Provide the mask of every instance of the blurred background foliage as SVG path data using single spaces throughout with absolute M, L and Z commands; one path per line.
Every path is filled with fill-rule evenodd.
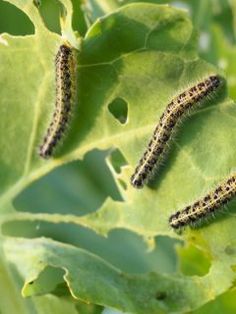
M 109 233 L 108 237 L 104 238 L 85 228 L 70 224 L 55 224 L 24 221 L 16 222 L 5 223 L 2 229 L 4 235 L 27 237 L 31 238 L 43 236 L 84 248 L 100 256 L 122 270 L 131 273 L 141 273 L 155 271 L 166 273 L 171 273 L 179 271 L 189 276 L 206 274 L 211 264 L 210 258 L 196 248 L 183 246 L 181 242 L 165 237 L 157 237 L 155 243 L 148 244 L 154 250 L 147 250 L 147 245 L 141 237 L 127 230 L 115 230 Z M 67 213 L 82 215 L 94 211 L 100 207 L 107 197 L 120 200 L 121 196 L 112 176 L 109 166 L 111 162 L 118 170 L 126 161 L 116 152 L 93 150 L 87 154 L 82 161 L 68 164 L 53 171 L 30 186 L 14 200 L 15 210 L 54 213 Z M 141 0 L 145 2 L 150 2 L 160 4 L 169 4 L 186 9 L 199 33 L 199 54 L 206 60 L 220 67 L 225 71 L 228 83 L 230 96 L 236 100 L 236 0 L 191 0 L 187 1 Z M 50 295 L 35 297 L 25 301 L 36 304 L 37 313 L 61 312 L 54 296 L 59 296 L 64 300 L 67 313 L 116 313 L 111 310 L 91 305 L 87 305 L 73 301 L 64 284 L 61 271 L 48 269 L 47 276 L 41 275 L 41 280 L 47 280 L 49 273 L 55 280 L 55 287 L 49 287 Z M 122 5 L 141 1 L 129 0 L 73 0 L 74 15 L 73 20 L 73 27 L 80 34 L 84 36 L 88 27 L 98 18 L 111 12 Z M 0 0 L 0 33 L 6 32 L 16 36 L 30 35 L 34 33 L 34 26 L 27 16 L 14 6 L 4 1 Z M 232 289 L 226 293 L 194 312 L 198 314 L 203 313 L 236 313 L 236 290 Z M 53 32 L 60 33 L 59 15 L 62 9 L 61 2 L 54 0 L 41 0 L 39 10 L 48 28 Z M 23 284 L 19 278 L 18 288 Z M 4 278 L 1 279 L 4 286 Z

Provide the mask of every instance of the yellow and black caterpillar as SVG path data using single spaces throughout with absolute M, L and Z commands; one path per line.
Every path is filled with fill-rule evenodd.
M 212 92 L 217 89 L 221 81 L 219 75 L 211 75 L 203 81 L 199 83 L 177 96 L 169 103 L 160 119 L 146 150 L 145 151 L 136 168 L 133 175 L 131 177 L 131 184 L 136 188 L 142 188 L 144 185 L 150 178 L 154 170 L 160 163 L 167 150 L 168 143 L 175 132 L 176 127 L 181 120 L 181 118 L 203 100 L 207 96 Z
M 202 219 L 215 213 L 224 205 L 234 197 L 236 196 L 236 175 L 234 174 L 218 186 L 214 190 L 192 204 L 186 207 L 182 210 L 177 212 L 170 216 L 169 220 L 170 226 L 174 228 L 174 229 L 178 229 L 187 225 L 196 223 Z
M 42 144 L 39 149 L 39 155 L 43 158 L 49 158 L 53 153 L 58 143 L 62 137 L 68 126 L 72 111 L 74 106 L 76 93 L 76 86 L 77 82 L 76 77 L 77 63 L 75 49 L 72 49 L 68 44 L 64 44 L 60 46 L 55 58 L 56 80 L 56 100 L 55 109 L 52 120 L 48 128 Z

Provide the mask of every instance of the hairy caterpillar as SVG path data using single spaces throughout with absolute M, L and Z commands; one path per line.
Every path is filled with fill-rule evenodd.
M 136 188 L 142 188 L 144 185 L 150 178 L 154 170 L 158 165 L 162 159 L 167 149 L 171 136 L 175 131 L 177 125 L 180 121 L 183 116 L 191 109 L 195 107 L 202 100 L 212 92 L 217 89 L 221 81 L 219 75 L 211 75 L 203 81 L 199 83 L 187 90 L 182 93 L 178 96 L 173 99 L 167 106 L 165 110 L 160 119 L 146 150 L 145 151 L 136 168 L 134 173 L 131 177 L 131 184 Z
M 48 128 L 42 144 L 39 149 L 39 155 L 43 158 L 47 158 L 51 156 L 57 144 L 60 140 L 64 133 L 68 125 L 71 114 L 75 100 L 76 82 L 76 66 L 77 64 L 75 51 L 68 44 L 64 44 L 60 46 L 55 58 L 56 78 L 56 100 L 55 109 L 52 120 Z
M 229 178 L 223 182 L 223 183 L 216 187 L 216 189 L 209 193 L 199 200 L 181 210 L 170 216 L 169 221 L 171 228 L 178 229 L 187 225 L 192 224 L 197 222 L 203 218 L 215 213 L 219 210 L 221 206 L 225 204 L 233 198 L 236 194 L 236 175 L 234 174 Z

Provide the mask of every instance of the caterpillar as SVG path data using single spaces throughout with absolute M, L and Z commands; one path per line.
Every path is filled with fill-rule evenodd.
M 186 207 L 182 210 L 177 212 L 170 216 L 169 221 L 170 226 L 175 229 L 178 229 L 187 225 L 195 223 L 199 221 L 203 218 L 213 214 L 217 212 L 221 207 L 221 206 L 225 204 L 233 198 L 236 194 L 236 173 L 218 186 L 214 190 L 203 197 L 201 199 Z
M 48 128 L 42 144 L 39 148 L 39 155 L 43 158 L 47 158 L 51 157 L 58 143 L 66 130 L 68 125 L 75 100 L 76 88 L 76 69 L 77 65 L 76 56 L 75 50 L 68 45 L 64 44 L 60 46 L 55 59 L 56 85 L 56 96 L 55 109 L 52 120 Z
M 174 132 L 182 117 L 191 109 L 195 107 L 202 100 L 212 92 L 216 90 L 220 84 L 221 80 L 218 75 L 212 75 L 185 91 L 175 98 L 168 104 L 157 125 L 148 146 L 138 164 L 130 180 L 131 184 L 136 188 L 142 188 L 152 176 L 154 170 L 160 163 L 167 150 L 168 144 Z

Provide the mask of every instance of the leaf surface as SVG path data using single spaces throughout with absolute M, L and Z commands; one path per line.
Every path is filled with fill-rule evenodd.
M 98 20 L 91 26 L 82 42 L 78 57 L 78 97 L 72 125 L 55 157 L 49 161 L 43 161 L 38 157 L 37 148 L 41 141 L 52 115 L 55 95 L 54 80 L 54 56 L 63 39 L 48 30 L 44 25 L 37 9 L 30 0 L 22 6 L 21 1 L 9 1 L 22 9 L 34 23 L 36 35 L 16 37 L 5 34 L 1 35 L 0 47 L 1 61 L 0 95 L 1 103 L 0 144 L 3 148 L 0 159 L 0 175 L 2 222 L 18 221 L 77 224 L 106 236 L 113 229 L 122 228 L 140 235 L 150 244 L 156 236 L 167 236 L 185 241 L 207 253 L 211 264 L 209 272 L 203 276 L 164 273 L 128 274 L 85 249 L 44 238 L 35 239 L 9 238 L 4 241 L 4 247 L 7 258 L 16 265 L 26 282 L 23 293 L 29 295 L 45 291 L 43 285 L 37 290 L 30 288 L 47 266 L 65 270 L 65 280 L 72 295 L 81 300 L 136 313 L 157 313 L 175 311 L 185 312 L 196 308 L 227 290 L 236 277 L 232 267 L 235 263 L 234 216 L 234 203 L 230 203 L 230 213 L 197 230 L 185 230 L 182 235 L 175 234 L 168 225 L 168 218 L 173 212 L 198 198 L 235 169 L 235 164 L 236 106 L 227 96 L 225 85 L 182 124 L 165 163 L 156 177 L 152 188 L 146 187 L 141 191 L 134 190 L 129 183 L 129 179 L 167 103 L 178 94 L 214 73 L 220 73 L 218 69 L 199 58 L 197 54 L 197 36 L 185 11 L 152 4 L 135 4 L 126 6 Z M 116 196 L 107 190 L 107 197 L 86 214 L 76 216 L 76 210 L 70 214 L 52 209 L 47 212 L 34 209 L 34 200 L 30 212 L 15 212 L 11 204 L 24 188 L 50 171 L 70 161 L 81 159 L 93 149 L 105 150 L 118 149 L 122 155 L 126 165 L 118 171 L 111 159 L 106 161 L 116 189 Z M 73 43 L 81 44 L 71 28 L 72 7 L 69 1 L 64 1 L 67 12 L 61 31 Z M 109 104 L 117 103 L 117 99 L 127 105 L 127 123 L 121 123 L 109 109 Z M 78 194 L 83 198 L 83 193 L 78 190 Z M 80 210 L 82 201 L 78 206 L 78 214 Z

